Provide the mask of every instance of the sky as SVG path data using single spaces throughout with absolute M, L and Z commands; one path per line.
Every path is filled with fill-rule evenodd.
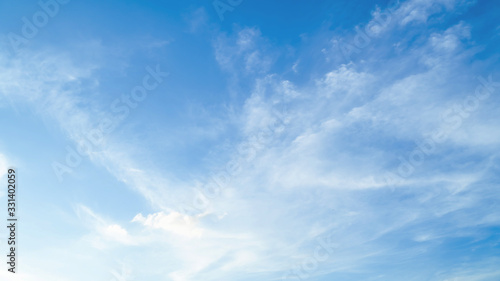
M 320 1 L 250 0 L 180 1 L 154 0 L 46 0 L 36 1 L 0 1 L 0 188 L 1 217 L 7 217 L 7 168 L 17 169 L 17 273 L 7 272 L 8 265 L 0 266 L 0 280 L 47 281 L 144 281 L 279 280 L 500 281 L 500 41 L 499 2 L 492 0 Z M 0 234 L 0 260 L 7 260 L 9 234 L 4 226 Z

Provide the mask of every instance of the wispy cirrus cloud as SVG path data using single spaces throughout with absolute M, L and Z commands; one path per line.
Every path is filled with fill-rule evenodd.
M 151 204 L 149 209 L 136 211 L 126 223 L 115 223 L 81 204 L 76 210 L 82 224 L 89 226 L 83 241 L 112 252 L 122 246 L 134 253 L 140 253 L 143 263 L 132 267 L 135 276 L 178 281 L 197 280 L 313 279 L 374 280 L 400 280 L 402 271 L 418 280 L 464 278 L 486 280 L 497 277 L 487 240 L 492 238 L 492 248 L 498 247 L 494 229 L 499 226 L 498 193 L 498 103 L 497 75 L 472 62 L 481 48 L 474 41 L 474 31 L 466 21 L 446 21 L 446 12 L 461 12 L 474 3 L 461 1 L 405 1 L 388 10 L 375 7 L 368 25 L 384 13 L 390 13 L 393 21 L 372 31 L 372 40 L 348 61 L 334 60 L 343 54 L 323 48 L 332 42 L 330 37 L 315 46 L 330 64 L 305 83 L 272 71 L 278 60 L 274 47 L 257 27 L 216 34 L 212 43 L 214 59 L 230 78 L 230 87 L 243 81 L 250 90 L 238 93 L 242 99 L 225 107 L 233 135 L 224 143 L 218 143 L 204 149 L 223 152 L 203 163 L 205 172 L 182 180 L 161 169 L 153 161 L 145 161 L 133 153 L 141 143 L 128 142 L 126 133 L 119 138 L 112 134 L 89 158 L 95 165 L 103 167 L 119 181 L 134 189 Z M 4 96 L 29 102 L 42 115 L 56 122 L 71 142 L 78 143 L 95 124 L 110 113 L 81 92 L 100 88 L 92 66 L 76 67 L 71 59 L 58 56 L 38 57 L 29 54 L 11 61 L 3 59 L 0 89 Z M 459 118 L 462 122 L 412 174 L 396 185 L 380 180 L 385 173 L 393 172 L 421 141 Z M 185 211 L 179 202 L 192 203 L 203 186 L 213 184 L 213 175 L 227 167 L 222 158 L 239 164 L 239 172 L 229 175 L 219 195 L 206 199 L 204 208 Z M 464 112 L 460 107 L 482 85 L 477 76 L 487 78 L 492 74 L 491 95 L 473 111 Z M 477 256 L 456 249 L 455 243 L 465 243 L 478 250 Z M 459 272 L 444 259 L 471 269 Z M 328 255 L 326 259 L 314 259 L 317 248 Z M 201 132 L 209 132 L 213 123 L 198 125 Z M 347 35 L 336 42 L 351 42 L 353 36 Z M 200 106 L 204 114 L 210 116 L 210 109 Z M 414 264 L 430 265 L 416 271 Z M 192 32 L 202 23 L 193 21 Z M 112 250 L 103 246 L 114 242 Z M 196 15 L 204 21 L 203 12 Z

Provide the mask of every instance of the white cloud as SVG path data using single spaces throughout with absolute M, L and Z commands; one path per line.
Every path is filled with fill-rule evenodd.
M 87 226 L 91 233 L 85 237 L 85 240 L 89 242 L 93 247 L 100 249 L 108 247 L 110 243 L 114 242 L 125 245 L 134 245 L 138 244 L 138 241 L 128 233 L 128 231 L 118 224 L 106 220 L 92 211 L 92 210 L 83 205 L 78 205 L 75 209 L 80 220 Z
M 197 218 L 184 214 L 173 211 L 168 214 L 161 212 L 149 215 L 145 217 L 141 214 L 136 215 L 131 222 L 137 222 L 141 223 L 145 226 L 150 227 L 156 229 L 161 229 L 174 234 L 184 237 L 190 238 L 201 237 L 203 233 L 203 229 L 197 226 Z
M 391 239 L 397 234 L 424 244 L 444 237 L 475 236 L 462 230 L 475 224 L 498 224 L 498 216 L 487 216 L 491 210 L 481 208 L 482 199 L 496 194 L 475 185 L 482 181 L 492 165 L 481 159 L 475 169 L 454 167 L 450 164 L 462 163 L 470 154 L 455 158 L 444 150 L 474 152 L 478 145 L 498 145 L 498 120 L 482 120 L 480 111 L 464 128 L 465 135 L 455 135 L 419 168 L 423 172 L 408 178 L 394 191 L 377 181 L 377 177 L 391 169 L 401 153 L 409 152 L 415 146 L 414 142 L 425 137 L 440 125 L 442 112 L 454 101 L 461 101 L 474 86 L 473 73 L 460 58 L 470 58 L 463 40 L 470 37 L 470 28 L 461 23 L 441 32 L 435 32 L 423 43 L 382 64 L 377 61 L 365 61 L 358 64 L 335 65 L 310 84 L 302 86 L 278 76 L 268 74 L 273 58 L 272 52 L 260 47 L 267 42 L 256 28 L 245 28 L 233 35 L 221 35 L 214 41 L 215 57 L 222 68 L 251 78 L 255 86 L 232 121 L 245 141 L 233 143 L 236 148 L 266 132 L 268 137 L 258 141 L 252 161 L 235 151 L 231 158 L 240 164 L 242 173 L 231 175 L 226 188 L 219 196 L 209 200 L 209 208 L 194 214 L 182 213 L 173 207 L 188 197 L 189 188 L 207 183 L 210 176 L 196 178 L 189 182 L 182 182 L 154 170 L 145 168 L 128 153 L 129 145 L 113 139 L 90 156 L 93 162 L 103 166 L 119 180 L 139 191 L 152 204 L 152 214 L 138 214 L 131 220 L 141 227 L 118 224 L 97 214 L 84 205 L 77 206 L 79 217 L 91 232 L 84 238 L 95 247 L 104 249 L 109 241 L 115 246 L 147 245 L 159 249 L 141 257 L 145 260 L 176 261 L 175 266 L 158 270 L 161 275 L 176 281 L 199 280 L 220 280 L 227 276 L 245 277 L 251 272 L 279 273 L 299 264 L 312 255 L 319 239 L 325 235 L 334 238 L 336 251 L 314 274 L 359 270 L 365 265 L 388 256 L 396 258 L 387 248 L 396 247 L 396 256 L 417 257 L 422 248 L 399 249 L 398 242 Z M 2 92 L 34 101 L 42 113 L 53 117 L 74 141 L 78 142 L 96 119 L 107 114 L 94 109 L 83 96 L 76 94 L 81 88 L 79 81 L 91 78 L 90 70 L 76 68 L 63 58 L 28 57 L 14 61 L 14 67 L 2 63 Z M 418 22 L 424 22 L 443 8 L 452 9 L 458 1 L 407 1 L 395 11 L 402 28 Z M 493 99 L 484 108 L 496 111 L 497 99 Z M 454 215 L 458 217 L 442 225 L 440 220 Z M 432 229 L 420 229 L 425 222 L 434 225 Z M 278 120 L 280 127 L 274 131 L 268 129 Z M 37 69 L 44 64 L 48 70 Z M 23 78 L 26 72 L 31 79 Z
M 261 35 L 259 30 L 255 28 L 245 28 L 237 32 L 236 38 L 232 38 L 225 34 L 220 34 L 214 42 L 215 57 L 222 69 L 236 76 L 241 74 L 246 75 L 267 73 L 269 70 L 274 59 L 274 56 L 268 51 L 266 47 L 268 44 Z M 246 69 L 243 73 L 239 70 Z
M 435 14 L 440 13 L 444 11 L 449 11 L 465 6 L 471 5 L 475 1 L 453 0 L 411 0 L 411 1 L 402 2 L 401 6 L 394 11 L 399 23 L 403 26 L 414 22 L 419 23 L 426 23 L 429 17 Z
M 73 143 L 72 147 L 76 150 L 82 144 L 89 143 L 88 138 L 90 132 L 104 119 L 114 120 L 114 116 L 109 106 L 103 109 L 90 98 L 86 96 L 89 91 L 98 91 L 98 83 L 92 72 L 99 67 L 91 63 L 84 65 L 77 65 L 66 55 L 62 54 L 58 55 L 47 53 L 34 54 L 29 52 L 25 52 L 9 60 L 5 57 L 0 56 L 0 93 L 12 99 L 16 102 L 29 102 L 33 109 L 44 118 L 48 118 L 56 122 Z M 173 205 L 173 201 L 168 202 L 171 197 L 166 195 L 165 187 L 174 185 L 172 181 L 162 176 L 151 167 L 147 173 L 143 170 L 144 165 L 138 165 L 127 151 L 134 151 L 133 146 L 129 146 L 127 142 L 115 138 L 111 135 L 106 135 L 104 142 L 97 146 L 90 145 L 90 149 L 86 155 L 93 163 L 106 169 L 119 180 L 136 190 L 151 202 L 157 208 L 166 209 Z M 65 164 L 64 159 L 52 159 Z

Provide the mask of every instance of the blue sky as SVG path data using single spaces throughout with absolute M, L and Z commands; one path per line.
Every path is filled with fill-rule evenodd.
M 0 2 L 0 173 L 5 183 L 7 166 L 19 169 L 19 263 L 16 275 L 0 270 L 0 280 L 52 281 L 57 280 L 166 280 L 170 281 L 221 280 L 401 280 L 486 281 L 500 280 L 500 137 L 499 6 L 497 1 L 441 0 L 374 1 L 132 1 L 23 0 Z M 0 231 L 0 253 L 7 253 L 7 231 Z M 6 189 L 0 189 L 0 201 L 7 202 Z

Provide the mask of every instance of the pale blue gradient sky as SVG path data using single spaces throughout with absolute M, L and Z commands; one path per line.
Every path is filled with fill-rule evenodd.
M 377 1 L 215 1 L 235 4 L 220 18 L 212 1 L 63 1 L 48 7 L 50 15 L 32 31 L 29 26 L 46 14 L 37 1 L 1 1 L 0 7 L 0 174 L 5 179 L 6 166 L 15 166 L 19 173 L 19 272 L 15 277 L 0 267 L 0 280 L 52 281 L 57 280 L 151 280 L 184 281 L 235 280 L 404 280 L 500 280 L 500 159 L 500 84 L 499 61 L 500 29 L 498 1 L 439 0 Z M 6 231 L 0 231 L 0 254 L 6 252 Z M 147 95 L 134 99 L 130 94 L 143 86 Z M 79 144 L 91 144 L 88 154 L 78 155 Z M 0 190 L 0 201 L 6 202 L 5 188 Z M 92 133 L 102 135 L 91 145 Z M 102 129 L 107 121 L 113 129 Z

